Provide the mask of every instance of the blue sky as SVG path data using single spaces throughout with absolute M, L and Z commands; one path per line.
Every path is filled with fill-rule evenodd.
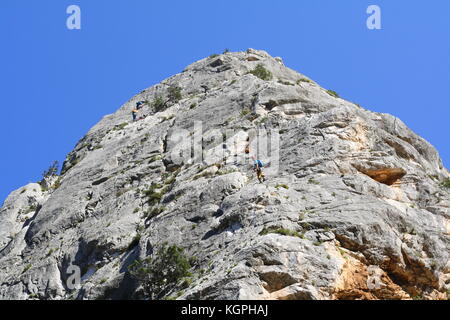
M 113 112 L 136 93 L 182 70 L 190 63 L 228 48 L 232 51 L 241 51 L 249 48 L 264 49 L 274 56 L 282 56 L 286 65 L 310 77 L 326 88 L 337 91 L 342 97 L 373 111 L 390 113 L 402 119 L 410 128 L 433 144 L 438 150 L 446 165 L 450 167 L 449 127 L 450 113 L 450 0 L 417 1 L 313 0 L 229 0 L 223 1 L 75 0 L 0 0 L 0 69 L 1 108 L 0 145 L 2 151 L 0 159 L 0 204 L 10 192 L 29 182 L 38 181 L 53 160 L 63 161 L 66 155 L 93 125 L 105 115 Z M 366 9 L 372 3 L 381 7 L 382 30 L 368 30 L 366 26 Z M 67 30 L 66 25 L 66 8 L 73 4 L 81 7 L 82 30 Z

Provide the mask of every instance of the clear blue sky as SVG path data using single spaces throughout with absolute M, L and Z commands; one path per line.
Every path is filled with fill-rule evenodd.
M 324 87 L 335 90 L 343 97 L 373 111 L 390 113 L 398 117 L 437 148 L 448 168 L 450 164 L 449 130 L 450 110 L 450 0 L 419 1 L 397 0 L 291 0 L 162 1 L 139 0 L 0 0 L 1 71 L 0 144 L 0 204 L 9 192 L 31 181 L 38 181 L 53 159 L 62 161 L 75 144 L 102 116 L 113 112 L 136 93 L 180 71 L 190 63 L 228 48 L 232 51 L 241 51 L 251 47 L 268 51 L 271 55 L 283 57 L 286 65 L 309 76 Z M 382 30 L 371 31 L 366 28 L 366 8 L 372 4 L 380 5 L 382 12 Z M 82 13 L 82 30 L 66 29 L 66 8 L 72 4 L 80 5 Z

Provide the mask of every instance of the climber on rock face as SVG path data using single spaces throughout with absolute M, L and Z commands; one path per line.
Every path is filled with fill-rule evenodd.
M 255 158 L 255 156 L 252 156 L 253 162 L 254 160 L 253 170 L 256 171 L 257 177 L 260 183 L 264 182 L 265 180 L 265 176 L 263 172 L 262 171 L 263 164 L 261 160 Z
M 138 110 L 142 108 L 144 104 L 144 101 L 140 101 L 136 103 L 136 109 Z
M 137 119 L 138 109 L 133 109 L 132 112 L 133 121 L 136 121 Z

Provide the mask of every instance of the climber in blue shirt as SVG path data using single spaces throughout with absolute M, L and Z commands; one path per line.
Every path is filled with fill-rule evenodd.
M 252 156 L 252 158 L 254 161 L 253 170 L 256 171 L 257 177 L 260 183 L 264 182 L 266 180 L 265 177 L 265 176 L 262 170 L 263 164 L 261 160 L 255 158 L 255 156 Z

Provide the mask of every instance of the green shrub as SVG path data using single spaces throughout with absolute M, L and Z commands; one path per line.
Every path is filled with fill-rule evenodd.
M 173 176 L 164 181 L 165 186 L 166 185 L 170 185 L 173 184 L 176 180 L 176 175 Z
M 168 100 L 175 103 L 181 100 L 182 99 L 181 88 L 177 86 L 170 86 L 168 90 Z
M 214 53 L 215 54 L 211 54 L 209 57 L 209 59 L 211 59 L 215 58 L 219 56 L 218 54 Z
M 278 184 L 278 186 L 277 184 L 275 188 L 279 189 L 281 187 L 286 189 L 290 189 L 289 188 L 286 184 Z
M 235 169 L 228 168 L 230 169 L 221 169 L 216 172 L 216 175 L 221 176 L 219 175 L 224 175 L 232 173 L 238 171 Z
M 294 84 L 288 81 L 285 81 L 281 79 L 280 80 L 279 78 L 278 83 L 285 85 L 294 86 Z
M 156 204 L 160 202 L 162 198 L 167 191 L 167 189 L 162 187 L 160 184 L 152 184 L 150 188 L 147 190 L 143 191 L 144 194 L 147 198 L 147 203 L 151 206 Z M 156 189 L 161 189 L 158 193 Z
M 243 109 L 240 114 L 241 114 L 242 117 L 244 117 L 250 113 L 251 111 L 250 110 L 246 108 L 247 109 Z
M 165 242 L 154 255 L 154 257 L 148 257 L 143 260 L 137 260 L 129 266 L 130 275 L 137 280 L 143 287 L 146 294 L 152 299 L 160 299 L 179 284 L 180 280 L 190 276 L 191 265 L 188 257 L 184 254 L 183 249 L 175 245 L 168 246 Z
M 270 119 L 266 116 L 267 117 L 262 117 L 259 121 L 258 120 L 256 124 L 258 125 L 263 124 L 269 120 Z
M 297 231 L 289 230 L 284 228 L 280 228 L 271 227 L 267 228 L 264 228 L 260 233 L 260 235 L 264 235 L 272 233 L 279 234 L 287 236 L 298 237 L 302 237 Z
M 298 85 L 303 82 L 308 83 L 312 83 L 314 82 L 309 79 L 305 78 L 300 78 L 302 79 L 297 80 L 297 83 Z
M 336 98 L 340 98 L 339 94 L 336 92 L 332 90 L 327 90 L 327 93 L 332 96 Z
M 165 211 L 165 207 L 155 207 L 157 208 L 153 208 L 153 209 L 146 212 L 145 217 L 146 218 L 150 219 L 155 217 L 159 215 L 160 214 Z
M 54 182 L 53 186 L 52 186 L 54 190 L 58 189 L 61 185 L 61 179 L 59 176 L 58 179 Z
M 27 272 L 30 268 L 31 270 L 32 265 L 31 264 L 27 264 L 29 265 L 26 265 L 22 272 L 23 273 Z
M 31 205 L 27 208 L 23 214 L 27 214 L 33 212 L 35 212 L 37 209 L 37 205 L 35 204 L 33 204 Z
M 192 103 L 189 108 L 192 109 L 196 108 L 197 104 L 198 103 Z
M 148 204 L 151 205 L 155 205 L 153 204 L 159 203 L 162 198 L 163 195 L 161 193 L 157 192 L 150 192 L 146 193 L 148 200 Z
M 215 164 L 212 165 L 200 168 L 198 171 L 198 174 L 193 177 L 192 180 L 197 180 L 203 177 L 206 178 L 208 178 L 214 175 L 215 174 L 210 171 L 206 171 L 206 169 L 211 167 L 215 165 L 216 166 L 219 168 L 222 166 Z
M 250 73 L 259 78 L 266 81 L 273 79 L 271 78 L 273 77 L 271 72 L 265 68 L 262 64 L 258 64 L 256 68 L 254 70 L 250 71 Z
M 448 180 L 443 181 L 441 185 L 446 188 L 450 188 L 450 179 L 446 179 Z
M 45 171 L 43 173 L 43 178 L 46 178 L 57 175 L 58 172 L 59 162 L 55 160 L 56 161 L 53 161 L 49 168 Z
M 129 123 L 126 122 L 122 123 L 118 125 L 117 125 L 112 129 L 115 131 L 119 131 L 125 128 L 128 124 Z
M 151 105 L 155 112 L 158 112 L 164 110 L 166 106 L 166 104 L 162 96 L 158 95 L 156 95 Z
M 156 161 L 162 160 L 163 157 L 160 155 L 156 155 L 154 156 L 153 156 L 149 159 L 148 164 L 149 164 Z

